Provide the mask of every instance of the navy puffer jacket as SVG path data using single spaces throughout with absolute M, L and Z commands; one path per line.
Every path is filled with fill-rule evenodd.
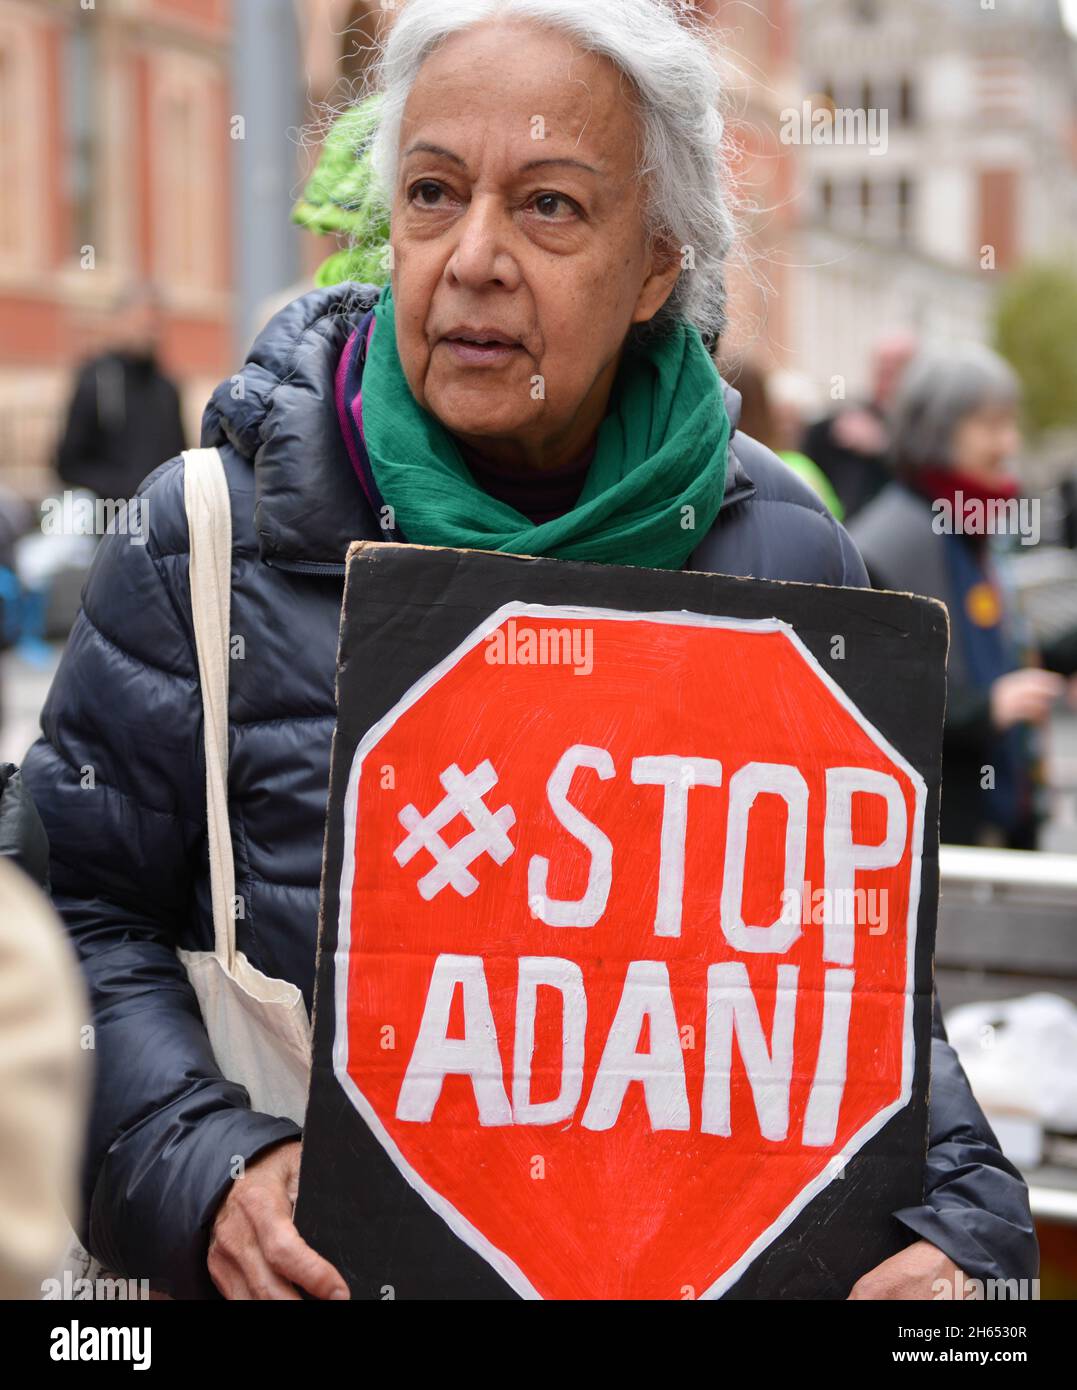
M 84 1180 L 84 1239 L 105 1266 L 183 1297 L 214 1296 L 206 1265 L 210 1226 L 236 1166 L 299 1131 L 287 1120 L 251 1112 L 245 1091 L 220 1076 L 176 947 L 211 949 L 212 931 L 205 820 L 202 722 L 190 606 L 182 459 L 173 459 L 150 476 L 139 493 L 149 540 L 110 533 L 102 542 L 24 774 L 49 833 L 54 896 L 80 955 L 93 1000 L 97 1086 Z M 307 294 L 279 313 L 260 335 L 241 374 L 220 385 L 206 410 L 202 443 L 222 449 L 233 509 L 232 634 L 243 639 L 242 659 L 231 662 L 230 799 L 238 891 L 245 903 L 237 943 L 261 971 L 296 982 L 311 1002 L 344 555 L 353 538 L 383 538 L 349 463 L 334 405 L 334 374 L 344 343 L 377 291 L 352 285 Z M 951 1049 L 939 1035 L 934 1042 L 928 1202 L 900 1217 L 914 1231 L 932 1240 L 975 1277 L 1031 1276 L 1037 1259 L 1025 1187 L 999 1152 Z M 724 508 L 690 563 L 697 569 L 841 585 L 866 585 L 864 568 L 851 542 L 812 492 L 761 445 L 734 435 Z

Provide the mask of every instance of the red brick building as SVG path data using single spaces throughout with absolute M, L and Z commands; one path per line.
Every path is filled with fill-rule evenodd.
M 234 118 L 231 82 L 233 0 L 0 0 L 0 482 L 34 498 L 54 487 L 49 464 L 76 364 L 106 343 L 116 306 L 130 286 L 150 281 L 162 295 L 166 315 L 161 358 L 183 389 L 189 437 L 195 443 L 202 405 L 213 386 L 235 368 L 234 334 L 237 309 L 232 264 Z M 735 337 L 766 354 L 770 337 L 784 338 L 781 293 L 789 222 L 786 150 L 776 139 L 777 115 L 791 58 L 790 0 L 759 0 L 752 6 L 703 0 L 695 7 L 724 29 L 737 63 L 735 141 L 742 153 L 735 173 L 755 211 L 744 219 L 751 245 L 745 268 L 732 270 Z M 300 38 L 296 58 L 316 129 L 322 103 L 339 106 L 365 63 L 378 26 L 391 21 L 395 7 L 378 0 L 302 0 L 295 6 Z M 297 191 L 317 151 L 297 140 L 295 169 L 287 172 L 288 186 Z M 304 236 L 300 264 L 308 274 L 327 252 L 324 242 Z M 778 291 L 766 307 L 763 285 Z
M 229 209 L 229 0 L 0 0 L 0 186 L 5 191 L 0 218 L 0 480 L 30 494 L 39 492 L 74 364 L 107 340 L 110 313 L 127 287 L 151 281 L 162 294 L 167 319 L 162 358 L 187 389 L 193 417 L 197 393 L 228 370 L 231 353 Z

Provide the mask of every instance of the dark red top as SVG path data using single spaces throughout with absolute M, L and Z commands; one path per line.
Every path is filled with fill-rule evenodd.
M 480 488 L 489 495 L 513 507 L 536 525 L 558 518 L 574 508 L 583 489 L 597 447 L 595 442 L 577 459 L 557 470 L 545 470 L 540 473 L 519 473 L 485 459 L 458 439 L 458 446 L 471 474 Z

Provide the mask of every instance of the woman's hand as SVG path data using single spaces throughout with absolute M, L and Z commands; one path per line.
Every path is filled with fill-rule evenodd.
M 1003 675 L 994 681 L 990 690 L 991 719 L 999 730 L 1005 731 L 1021 722 L 1040 723 L 1048 715 L 1053 704 L 1065 691 L 1065 682 L 1060 675 L 1037 668 L 1028 668 Z
M 938 1286 L 943 1280 L 950 1299 L 955 1298 L 959 1280 L 965 1282 L 963 1272 L 943 1252 L 926 1240 L 920 1240 L 880 1264 L 859 1279 L 849 1295 L 849 1300 L 930 1300 L 946 1296 Z
M 339 1272 L 301 1239 L 293 1222 L 293 1209 L 297 1192 L 301 1147 L 300 1141 L 289 1141 L 262 1154 L 235 1183 L 220 1207 L 213 1225 L 207 1264 L 212 1281 L 225 1298 L 236 1300 L 299 1300 L 298 1288 L 320 1299 L 349 1299 L 349 1290 Z

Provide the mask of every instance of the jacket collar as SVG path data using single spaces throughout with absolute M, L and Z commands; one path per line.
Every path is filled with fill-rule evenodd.
M 256 338 L 242 371 L 217 387 L 208 403 L 202 422 L 202 445 L 209 448 L 227 442 L 253 464 L 255 475 L 255 528 L 263 561 L 285 568 L 341 570 L 351 541 L 385 538 L 354 474 L 339 424 L 335 394 L 336 367 L 349 336 L 380 293 L 376 286 L 349 283 L 305 294 L 274 316 Z M 755 490 L 741 464 L 733 442 L 740 411 L 740 393 L 725 385 L 725 400 L 732 427 L 724 506 L 751 495 Z

